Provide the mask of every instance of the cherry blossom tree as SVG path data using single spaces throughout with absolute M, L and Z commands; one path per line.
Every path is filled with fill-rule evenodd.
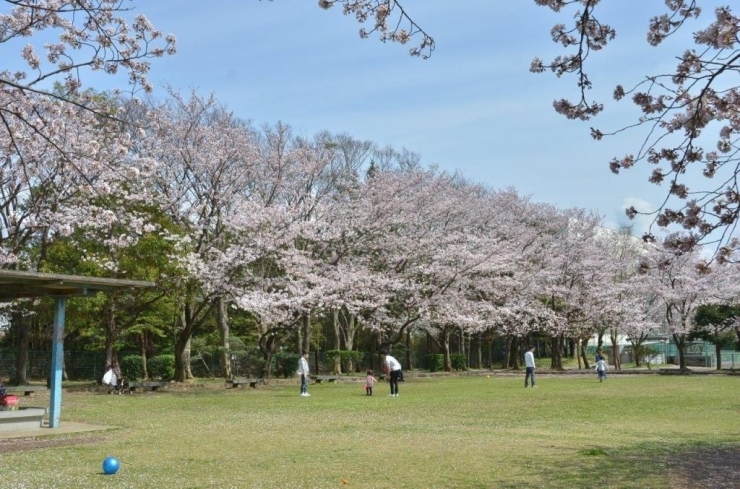
M 655 166 L 649 180 L 655 184 L 666 183 L 668 192 L 657 213 L 655 223 L 660 227 L 681 226 L 686 232 L 673 234 L 664 243 L 674 249 L 686 251 L 703 241 L 717 243 L 720 257 L 725 260 L 740 242 L 733 236 L 740 209 L 739 189 L 737 185 L 739 116 L 735 108 L 740 95 L 735 79 L 740 69 L 740 19 L 729 6 L 717 5 L 704 14 L 702 4 L 709 9 L 712 2 L 693 0 L 670 0 L 665 2 L 667 12 L 650 19 L 647 35 L 647 43 L 656 47 L 702 15 L 709 17 L 703 28 L 694 31 L 693 44 L 678 56 L 673 72 L 652 74 L 632 87 L 616 86 L 613 97 L 616 101 L 628 96 L 643 114 L 633 126 L 609 131 L 592 128 L 591 133 L 596 140 L 630 128 L 645 128 L 644 143 L 636 151 L 611 161 L 610 168 L 615 174 L 643 161 Z M 554 103 L 555 110 L 571 119 L 589 120 L 604 110 L 603 104 L 587 98 L 592 85 L 587 73 L 587 60 L 614 40 L 618 33 L 599 16 L 600 0 L 534 0 L 537 4 L 558 12 L 575 9 L 573 25 L 556 24 L 551 31 L 552 39 L 569 51 L 548 63 L 535 58 L 530 69 L 534 72 L 552 71 L 558 76 L 575 75 L 578 90 L 577 100 L 558 99 Z M 692 189 L 687 183 L 689 174 L 697 174 L 713 181 Z M 633 207 L 626 211 L 631 218 L 641 212 Z
M 736 108 L 740 95 L 736 80 L 740 69 L 740 18 L 728 4 L 707 0 L 665 0 L 665 13 L 648 18 L 647 45 L 654 47 L 703 21 L 703 25 L 695 30 L 683 53 L 667 53 L 666 57 L 677 60 L 674 69 L 661 73 L 649 73 L 640 81 L 624 81 L 616 86 L 612 95 L 615 100 L 630 99 L 643 114 L 630 126 L 607 129 L 591 127 L 591 135 L 597 140 L 631 129 L 644 129 L 644 141 L 629 154 L 613 158 L 609 164 L 611 171 L 618 173 L 644 161 L 654 166 L 648 181 L 657 185 L 666 184 L 666 196 L 655 213 L 655 224 L 660 228 L 676 227 L 684 229 L 682 233 L 672 233 L 664 243 L 674 249 L 687 251 L 700 243 L 712 243 L 717 246 L 719 259 L 728 259 L 740 242 L 734 233 L 740 210 L 740 189 L 737 182 L 740 121 Z M 571 76 L 575 78 L 577 91 L 574 99 L 560 98 L 553 102 L 555 110 L 570 119 L 589 121 L 604 111 L 604 104 L 588 97 L 593 85 L 588 73 L 591 59 L 605 54 L 609 45 L 617 41 L 617 32 L 601 14 L 611 5 L 621 6 L 626 12 L 631 6 L 597 0 L 535 0 L 536 4 L 573 19 L 571 24 L 557 23 L 551 30 L 552 41 L 563 47 L 564 53 L 547 62 L 536 57 L 530 65 L 533 73 L 552 72 L 558 77 Z M 413 20 L 412 16 L 398 0 L 320 0 L 319 5 L 326 9 L 340 3 L 346 16 L 351 15 L 366 26 L 359 32 L 363 38 L 376 31 L 381 41 L 406 43 L 415 36 L 420 40 L 410 53 L 427 59 L 436 47 L 433 38 Z M 643 212 L 631 206 L 626 212 L 632 218 Z M 690 185 L 692 175 L 704 182 Z
M 148 59 L 175 53 L 175 39 L 156 30 L 143 15 L 137 16 L 131 25 L 120 15 L 128 10 L 120 0 L 64 1 L 48 0 L 36 1 L 5 1 L 10 10 L 0 15 L 0 43 L 10 50 L 15 50 L 25 67 L 0 71 L 0 136 L 2 188 L 0 200 L 0 266 L 8 267 L 17 262 L 19 248 L 38 220 L 48 219 L 56 205 L 43 199 L 54 199 L 76 172 L 77 185 L 106 188 L 105 179 L 89 178 L 100 171 L 89 166 L 109 164 L 110 158 L 100 154 L 105 150 L 125 151 L 125 143 L 112 133 L 113 128 L 108 124 L 106 136 L 93 136 L 101 124 L 99 117 L 115 118 L 115 107 L 92 92 L 83 90 L 83 74 L 88 71 L 101 71 L 112 75 L 125 69 L 131 89 L 151 90 L 147 77 L 150 67 Z M 23 38 L 45 40 L 43 48 L 30 43 L 20 47 L 17 41 Z M 58 42 L 49 42 L 45 30 L 58 32 Z M 35 218 L 43 207 L 45 217 Z M 67 221 L 65 225 L 72 227 L 75 221 Z M 65 199 L 63 194 L 55 200 Z
M 0 13 L 0 43 L 6 50 L 6 67 L 0 74 L 0 267 L 33 268 L 38 266 L 26 252 L 30 243 L 40 244 L 42 250 L 58 235 L 69 235 L 75 227 L 86 222 L 83 210 L 90 209 L 83 196 L 104 195 L 116 192 L 127 171 L 136 171 L 147 164 L 126 159 L 127 139 L 112 122 L 116 117 L 115 98 L 104 98 L 91 91 L 83 90 L 83 75 L 91 71 L 100 71 L 112 75 L 125 70 L 131 90 L 151 90 L 147 75 L 150 68 L 148 59 L 175 53 L 175 39 L 156 30 L 144 15 L 138 15 L 131 24 L 122 15 L 128 10 L 120 0 L 6 0 L 7 11 Z M 18 55 L 17 66 L 11 61 Z
M 76 230 L 118 226 L 119 232 L 107 236 L 109 246 L 121 249 L 136 243 L 136 229 L 141 230 L 142 220 L 134 213 L 115 213 L 108 205 L 115 200 L 121 202 L 132 196 L 129 181 L 140 175 L 143 179 L 151 167 L 151 162 L 145 159 L 132 158 L 127 154 L 128 138 L 115 121 L 99 118 L 91 111 L 55 98 L 31 93 L 27 98 L 27 115 L 36 117 L 38 122 L 51 128 L 42 135 L 30 125 L 13 124 L 9 132 L 0 131 L 0 143 L 5 155 L 0 166 L 0 266 L 38 270 L 44 268 L 48 249 L 57 239 L 69 237 Z M 99 96 L 89 98 L 99 104 L 95 107 L 111 107 L 111 99 Z M 24 349 L 28 343 L 20 342 L 19 348 Z M 110 266 L 105 274 L 111 276 Z
M 591 280 L 592 292 L 591 314 L 594 331 L 589 331 L 589 336 L 595 332 L 598 337 L 597 348 L 601 348 L 603 335 L 608 331 L 613 349 L 612 361 L 616 369 L 622 369 L 618 348 L 620 336 L 626 334 L 637 352 L 654 324 L 649 319 L 650 304 L 657 302 L 650 292 L 641 286 L 642 282 L 636 279 L 639 262 L 644 252 L 645 244 L 633 236 L 630 228 L 625 228 L 615 231 L 607 228 L 599 227 L 594 237 L 597 248 L 597 260 L 601 260 L 598 269 L 600 273 Z M 581 355 L 587 363 L 584 350 Z
M 601 285 L 605 282 L 604 277 L 604 260 L 600 259 L 599 247 L 600 243 L 596 240 L 599 230 L 600 216 L 577 209 L 564 211 L 563 216 L 564 226 L 552 244 L 550 253 L 551 261 L 548 265 L 549 272 L 545 282 L 544 297 L 550 307 L 564 317 L 565 331 L 552 331 L 553 337 L 552 360 L 553 368 L 562 368 L 562 354 L 560 345 L 564 344 L 563 339 L 582 336 L 578 333 L 592 323 L 588 313 L 593 313 L 595 309 L 590 306 L 594 299 L 595 284 Z
M 420 42 L 409 50 L 410 55 L 426 59 L 430 57 L 435 48 L 435 42 L 408 14 L 398 0 L 319 0 L 319 6 L 327 10 L 339 3 L 342 7 L 343 14 L 354 16 L 361 24 L 369 25 L 360 29 L 359 33 L 362 38 L 367 38 L 372 34 L 376 33 L 382 42 L 397 42 L 401 44 L 406 44 L 414 37 L 420 38 Z
M 225 109 L 212 97 L 204 98 L 192 92 L 188 99 L 170 89 L 170 99 L 149 108 L 143 114 L 134 107 L 129 111 L 137 118 L 129 127 L 135 140 L 132 150 L 140 157 L 157 162 L 151 176 L 147 179 L 153 204 L 168 218 L 174 230 L 169 236 L 176 247 L 176 253 L 171 257 L 181 265 L 182 274 L 161 284 L 179 291 L 180 313 L 177 331 L 175 380 L 184 381 L 189 375 L 189 344 L 191 336 L 199 331 L 214 312 L 219 312 L 223 362 L 228 366 L 227 354 L 229 349 L 227 317 L 223 314 L 226 306 L 222 301 L 229 293 L 228 285 L 212 267 L 229 243 L 230 236 L 226 221 L 237 210 L 241 197 L 254 182 L 251 169 L 259 154 L 255 134 L 250 126 Z
M 649 287 L 658 295 L 664 311 L 663 319 L 678 349 L 679 355 L 679 365 L 682 370 L 687 368 L 685 349 L 690 335 L 695 326 L 697 308 L 702 305 L 713 303 L 726 303 L 736 297 L 736 280 L 727 278 L 734 276 L 735 267 L 714 269 L 706 268 L 704 259 L 696 252 L 685 253 L 676 255 L 656 245 L 642 259 L 640 269 Z

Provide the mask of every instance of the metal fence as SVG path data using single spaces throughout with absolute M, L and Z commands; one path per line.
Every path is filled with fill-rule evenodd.
M 90 380 L 102 378 L 104 371 L 106 358 L 104 352 L 72 351 L 64 351 L 64 371 L 69 380 Z M 51 351 L 31 350 L 28 354 L 27 370 L 26 374 L 29 379 L 40 380 L 48 379 L 51 369 Z M 14 377 L 16 372 L 16 351 L 12 349 L 0 349 L 0 378 L 7 378 Z M 135 353 L 128 353 L 120 352 L 119 359 L 126 355 Z
M 64 351 L 64 373 L 68 380 L 97 380 L 103 376 L 106 358 L 104 352 L 74 351 Z M 262 376 L 264 361 L 257 352 L 239 352 L 240 354 L 230 356 L 233 376 L 258 377 Z M 51 371 L 51 351 L 31 350 L 28 354 L 27 370 L 26 374 L 29 379 L 39 381 L 48 379 Z M 223 377 L 223 370 L 220 355 L 192 355 L 191 360 L 191 371 L 197 377 Z M 0 349 L 0 380 L 15 377 L 16 369 L 16 351 L 12 349 Z M 332 373 L 334 362 L 328 358 L 323 351 L 317 355 L 312 352 L 309 362 L 311 370 L 324 374 Z M 355 372 L 367 371 L 373 364 L 370 353 L 363 353 L 361 360 L 352 366 Z M 129 355 L 139 355 L 139 352 L 118 352 L 119 360 Z M 272 376 L 277 377 L 282 374 L 274 367 Z M 374 365 L 379 365 L 377 358 Z M 286 373 L 292 376 L 292 371 Z M 404 357 L 398 357 L 400 361 Z
M 736 352 L 722 352 L 721 357 L 721 368 L 726 369 L 731 369 L 740 368 L 740 353 Z M 713 362 L 712 366 L 716 366 L 716 356 L 712 355 Z

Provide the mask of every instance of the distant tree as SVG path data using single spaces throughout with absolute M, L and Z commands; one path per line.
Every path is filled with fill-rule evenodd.
M 699 307 L 710 304 L 727 303 L 738 296 L 736 273 L 736 264 L 726 264 L 708 269 L 702 266 L 703 260 L 696 251 L 676 255 L 659 246 L 654 246 L 643 256 L 640 266 L 645 286 L 651 289 L 661 304 L 664 311 L 663 319 L 679 352 L 679 364 L 681 369 L 686 369 L 685 348 L 692 332 L 696 330 L 697 311 Z
M 695 327 L 690 335 L 690 339 L 699 339 L 713 343 L 715 346 L 715 352 L 717 361 L 716 368 L 718 370 L 722 369 L 721 360 L 721 351 L 723 347 L 734 343 L 737 339 L 734 328 L 740 318 L 740 306 L 723 304 L 706 304 L 697 308 L 695 320 Z

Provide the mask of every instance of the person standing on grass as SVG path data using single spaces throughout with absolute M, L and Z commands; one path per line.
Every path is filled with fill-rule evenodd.
M 373 376 L 373 372 L 372 370 L 368 370 L 367 372 L 365 385 L 366 395 L 371 396 L 372 396 L 372 392 L 373 386 L 377 381 L 377 379 Z
M 381 355 L 382 359 L 389 373 L 390 387 L 391 392 L 390 397 L 398 397 L 398 382 L 401 376 L 401 364 L 395 358 L 388 354 L 388 350 L 382 350 Z
M 607 363 L 603 356 L 602 356 L 600 360 L 597 361 L 596 366 L 597 375 L 598 375 L 599 382 L 603 382 L 603 381 L 606 377 L 606 372 L 608 369 Z
M 535 382 L 535 364 L 534 353 L 535 347 L 531 346 L 524 356 L 526 370 L 525 379 L 525 388 L 528 387 L 528 381 L 531 379 L 532 388 L 536 387 Z
M 308 388 L 308 377 L 310 373 L 308 362 L 308 351 L 304 350 L 298 364 L 298 369 L 297 373 L 301 378 L 301 391 L 300 395 L 304 397 L 309 397 L 310 395 L 307 390 Z

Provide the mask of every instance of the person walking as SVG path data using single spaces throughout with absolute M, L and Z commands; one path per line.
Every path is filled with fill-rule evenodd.
M 606 371 L 608 370 L 608 366 L 606 361 L 604 357 L 602 356 L 600 360 L 597 361 L 596 365 L 596 369 L 599 381 L 599 382 L 603 382 L 603 381 L 606 377 Z
M 401 377 L 401 364 L 395 358 L 388 354 L 388 350 L 381 350 L 381 357 L 389 373 L 390 388 L 391 392 L 390 397 L 398 397 L 398 382 Z
M 597 364 L 599 360 L 603 360 L 605 359 L 602 349 L 597 349 L 595 356 L 595 361 Z
M 366 395 L 371 396 L 372 396 L 373 385 L 377 382 L 377 379 L 373 376 L 373 372 L 372 370 L 368 370 L 367 372 L 365 385 Z
M 535 382 L 535 364 L 534 353 L 535 347 L 531 346 L 524 356 L 526 370 L 525 379 L 525 388 L 528 387 L 528 382 L 531 378 L 531 384 L 533 388 L 536 387 Z
M 304 397 L 309 397 L 310 395 L 308 392 L 308 377 L 310 373 L 308 362 L 308 351 L 304 350 L 298 364 L 298 369 L 297 373 L 301 378 L 301 382 L 300 395 Z

